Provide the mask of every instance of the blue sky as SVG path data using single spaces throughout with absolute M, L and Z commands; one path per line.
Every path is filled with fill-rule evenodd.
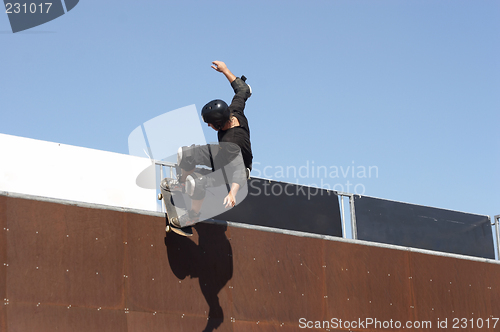
M 224 77 L 210 68 L 212 60 L 223 60 L 236 75 L 246 75 L 254 93 L 247 103 L 246 112 L 250 122 L 254 155 L 254 174 L 277 180 L 310 184 L 377 197 L 487 215 L 500 214 L 499 135 L 500 77 L 500 1 L 482 1 L 246 1 L 164 1 L 144 2 L 121 0 L 82 0 L 73 10 L 55 20 L 24 32 L 12 34 L 6 13 L 0 16 L 0 67 L 1 133 L 127 154 L 127 139 L 132 130 L 144 122 L 163 113 L 193 104 L 199 109 L 215 97 L 230 101 L 233 92 Z M 204 126 L 207 141 L 217 141 L 215 132 Z M 321 167 L 322 174 L 311 173 Z

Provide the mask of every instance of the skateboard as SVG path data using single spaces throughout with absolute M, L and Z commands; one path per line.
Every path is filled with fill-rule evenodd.
M 166 188 L 163 188 L 163 186 L 160 186 L 161 193 L 158 196 L 158 200 L 163 200 L 166 210 L 166 216 L 167 222 L 166 231 L 167 233 L 172 231 L 182 236 L 188 237 L 193 235 L 192 228 L 191 226 L 180 228 L 173 225 L 172 221 L 177 221 L 179 216 L 187 212 L 187 210 L 183 207 L 178 206 L 174 205 L 174 201 L 180 201 L 178 200 L 183 198 L 178 197 L 174 200 L 173 195 L 183 195 L 180 193 L 175 192 L 173 193 Z

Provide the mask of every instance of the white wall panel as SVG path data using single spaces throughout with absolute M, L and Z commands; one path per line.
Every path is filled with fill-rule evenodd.
M 157 211 L 156 190 L 139 187 L 136 183 L 137 176 L 152 163 L 149 159 L 85 148 L 31 139 L 2 134 L 0 134 L 0 191 L 32 195 L 60 199 L 119 207 L 151 211 Z M 153 173 L 147 181 L 151 181 L 151 187 L 155 187 L 155 179 Z

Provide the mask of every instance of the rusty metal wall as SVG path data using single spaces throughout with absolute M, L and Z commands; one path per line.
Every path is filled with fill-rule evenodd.
M 500 317 L 500 264 L 439 256 L 354 243 L 347 241 L 295 236 L 221 225 L 198 224 L 193 238 L 184 238 L 172 233 L 164 234 L 165 219 L 160 217 L 0 196 L 0 291 L 3 301 L 0 310 L 0 327 L 1 331 L 205 331 L 275 331 L 301 331 L 303 326 L 330 325 L 330 330 L 346 331 L 350 328 L 335 328 L 332 323 L 373 320 L 373 325 L 349 329 L 361 331 L 400 330 L 396 328 L 383 328 L 382 324 L 411 321 L 431 321 L 432 329 L 404 328 L 409 331 L 436 330 L 438 322 L 445 323 L 451 328 L 455 318 L 467 320 L 469 326 L 461 331 L 474 330 L 469 325 L 483 319 L 483 331 L 493 331 L 494 318 Z M 486 328 L 486 319 L 490 319 L 490 329 Z
M 6 279 L 7 267 L 7 238 L 6 234 L 7 220 L 7 201 L 0 196 L 0 302 L 0 311 L 0 331 L 7 331 L 6 320 L 6 307 L 3 303 L 7 303 Z

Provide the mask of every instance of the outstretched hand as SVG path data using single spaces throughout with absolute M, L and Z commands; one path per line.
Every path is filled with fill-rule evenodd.
M 230 193 L 225 197 L 223 204 L 225 205 L 225 208 L 231 208 L 235 206 L 235 200 L 234 196 Z
M 228 68 L 224 62 L 220 61 L 213 61 L 211 67 L 217 71 L 223 73 L 231 84 L 236 78 L 236 76 L 232 74 L 232 73 Z
M 227 70 L 227 67 L 225 63 L 221 61 L 213 61 L 212 64 L 214 65 L 210 66 L 217 71 L 220 72 L 224 72 L 224 70 Z
M 231 208 L 235 206 L 236 204 L 235 198 L 239 190 L 240 186 L 240 185 L 236 183 L 232 183 L 231 188 L 231 189 L 228 194 L 224 199 L 223 203 L 225 206 L 225 208 Z

